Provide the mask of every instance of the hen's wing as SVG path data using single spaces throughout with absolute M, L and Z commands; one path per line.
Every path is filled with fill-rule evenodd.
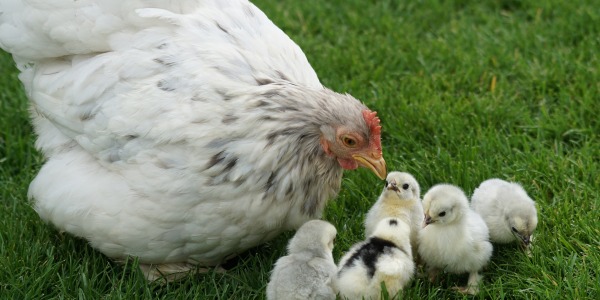
M 133 137 L 144 136 L 146 141 L 174 143 L 187 138 L 208 142 L 214 139 L 214 129 L 220 128 L 239 107 L 239 103 L 222 103 L 236 92 L 245 93 L 251 87 L 279 79 L 287 80 L 308 87 L 321 88 L 319 81 L 301 50 L 257 8 L 245 1 L 202 1 L 196 4 L 191 1 L 131 1 L 124 5 L 117 1 L 9 1 L 0 6 L 0 46 L 14 53 L 22 72 L 21 77 L 37 112 L 45 118 L 37 120 L 39 135 L 38 146 L 47 153 L 66 147 L 74 140 L 91 154 L 102 159 L 115 159 L 115 150 L 126 156 L 135 150 L 128 141 Z
M 141 104 L 159 106 L 163 111 L 168 103 L 151 103 L 155 98 L 188 99 L 194 98 L 208 101 L 208 105 L 202 104 L 202 110 L 219 115 L 226 114 L 218 107 L 210 107 L 224 97 L 224 92 L 265 82 L 272 78 L 288 80 L 306 86 L 320 88 L 320 83 L 301 50 L 259 10 L 246 1 L 202 1 L 198 3 L 191 1 L 129 1 L 125 6 L 118 1 L 10 1 L 3 1 L 0 7 L 0 46 L 14 54 L 23 73 L 21 77 L 39 111 L 57 125 L 64 134 L 71 138 L 84 134 L 88 138 L 95 139 L 94 131 L 102 130 L 102 138 L 106 137 L 106 124 L 95 124 L 91 117 L 104 106 L 113 107 L 111 112 L 104 111 L 99 123 L 118 118 L 120 128 L 134 127 L 127 120 L 137 124 L 136 115 L 128 111 L 118 111 L 112 101 L 133 103 L 139 117 L 156 117 L 157 109 L 144 115 Z M 166 98 L 163 92 L 171 92 Z

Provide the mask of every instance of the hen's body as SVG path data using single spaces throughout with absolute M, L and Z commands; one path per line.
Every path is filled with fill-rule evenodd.
M 50 1 L 44 4 L 12 0 L 0 5 L 0 46 L 13 53 L 32 104 L 32 114 L 38 139 L 36 144 L 48 160 L 32 183 L 29 191 L 39 215 L 61 229 L 89 240 L 94 247 L 116 260 L 136 255 L 143 264 L 185 264 L 217 265 L 228 257 L 272 238 L 282 231 L 296 228 L 309 219 L 319 218 L 327 200 L 335 196 L 339 189 L 342 174 L 341 161 L 323 149 L 322 137 L 331 135 L 324 123 L 368 128 L 360 112 L 367 108 L 351 96 L 337 94 L 323 88 L 301 50 L 258 9 L 246 1 L 134 1 L 124 5 L 116 1 Z M 348 116 L 362 120 L 361 124 L 346 124 Z

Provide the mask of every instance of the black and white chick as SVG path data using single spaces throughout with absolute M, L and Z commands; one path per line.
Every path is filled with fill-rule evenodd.
M 401 219 L 410 226 L 410 241 L 413 254 L 417 252 L 417 236 L 422 224 L 424 218 L 422 204 L 420 198 L 420 187 L 416 179 L 409 173 L 393 171 L 389 173 L 387 177 L 384 189 L 376 202 L 371 208 L 367 214 L 365 220 L 365 236 L 370 236 L 373 232 L 379 221 L 387 217 L 393 217 Z
M 529 252 L 533 235 L 538 223 L 537 211 L 535 206 L 535 202 L 530 198 L 525 190 L 517 183 L 507 181 L 499 179 L 490 179 L 481 183 L 480 185 L 474 192 L 471 199 L 471 205 L 472 209 L 479 213 L 486 223 L 489 229 L 490 238 L 491 242 L 504 244 L 514 242 L 518 242 Z
M 466 287 L 455 288 L 460 292 L 470 294 L 477 294 L 479 290 L 479 284 L 482 277 L 479 273 L 488 263 L 492 254 L 493 248 L 489 240 L 488 228 L 482 218 L 469 207 L 468 199 L 461 189 L 449 184 L 438 184 L 431 188 L 423 197 L 423 207 L 425 214 L 424 228 L 419 232 L 418 240 L 420 257 L 426 264 L 430 280 L 433 281 L 439 272 L 443 270 L 454 274 L 469 273 L 468 283 Z
M 271 275 L 270 281 L 267 286 L 267 299 L 272 300 L 310 299 L 327 300 L 336 298 L 337 290 L 335 286 L 337 267 L 332 256 L 332 252 L 337 231 L 333 225 L 325 221 L 319 220 L 312 220 L 301 226 L 288 244 L 288 255 L 280 258 L 276 263 Z
M 369 238 L 353 246 L 342 258 L 339 263 L 339 270 L 337 276 L 337 285 L 342 299 L 380 299 L 382 294 L 381 283 L 383 282 L 390 297 L 397 294 L 414 278 L 415 267 L 409 241 L 410 225 L 398 218 L 385 218 L 380 220 Z

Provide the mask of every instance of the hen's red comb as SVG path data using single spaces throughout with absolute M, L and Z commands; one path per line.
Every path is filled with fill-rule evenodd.
M 380 120 L 377 116 L 377 112 L 371 111 L 367 109 L 362 112 L 364 120 L 369 128 L 371 136 L 370 139 L 370 144 L 374 145 L 375 148 L 381 152 L 381 138 L 380 140 L 381 132 Z
M 373 134 L 380 135 L 381 131 L 380 120 L 377 116 L 377 112 L 374 112 L 367 109 L 362 112 L 365 121 L 369 127 L 371 134 Z

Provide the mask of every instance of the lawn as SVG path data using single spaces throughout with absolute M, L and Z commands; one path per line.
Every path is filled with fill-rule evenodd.
M 462 187 L 468 195 L 485 179 L 495 177 L 520 182 L 537 203 L 539 220 L 532 256 L 526 256 L 514 246 L 495 246 L 491 262 L 486 270 L 481 293 L 476 298 L 507 299 L 600 299 L 600 117 L 600 11 L 596 0 L 399 1 L 336 0 L 278 1 L 253 1 L 303 49 L 324 84 L 334 90 L 352 94 L 380 113 L 383 127 L 382 141 L 388 169 L 411 172 L 420 183 L 423 195 L 435 183 L 448 182 Z M 79 239 L 59 232 L 39 219 L 27 201 L 27 187 L 44 161 L 34 147 L 34 137 L 28 117 L 27 100 L 10 55 L 0 52 L 0 299 L 96 299 L 175 298 L 220 299 L 262 299 L 273 263 L 282 255 L 291 232 L 249 251 L 225 274 L 213 272 L 192 276 L 180 282 L 163 285 L 146 283 L 134 263 L 124 266 L 114 263 Z M 335 225 L 339 232 L 334 253 L 336 260 L 354 243 L 363 238 L 362 218 L 379 195 L 383 183 L 366 170 L 346 172 L 340 195 L 328 205 L 324 218 Z M 450 289 L 453 285 L 466 284 L 466 276 L 444 274 L 436 283 L 417 278 L 400 296 L 406 299 L 464 298 Z

